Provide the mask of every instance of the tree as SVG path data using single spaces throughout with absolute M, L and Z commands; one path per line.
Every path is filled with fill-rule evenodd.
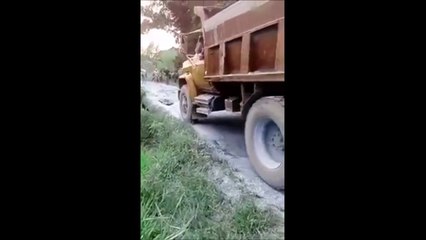
M 184 61 L 186 61 L 186 57 L 183 54 L 179 53 L 178 54 L 174 60 L 174 63 L 175 69 L 179 69 L 181 68 Z
M 151 72 L 158 66 L 156 66 L 159 59 L 159 54 L 158 56 L 159 50 L 158 52 L 158 47 L 151 42 L 146 49 L 143 50 L 141 54 L 141 67 L 149 72 Z
M 166 30 L 174 35 L 175 39 L 179 41 L 180 33 L 187 33 L 201 28 L 201 22 L 198 16 L 195 15 L 193 10 L 195 6 L 211 6 L 225 8 L 238 0 L 227 0 L 229 1 L 220 0 L 152 0 L 149 5 L 141 8 L 141 13 L 145 18 L 141 25 L 141 33 L 143 34 L 154 28 Z M 191 34 L 186 40 L 188 49 L 194 49 L 198 39 L 198 34 Z M 180 67 L 186 57 L 179 53 L 175 60 L 175 65 Z
M 178 53 L 177 49 L 173 48 L 172 48 L 168 50 L 160 51 L 158 54 L 158 60 L 159 58 L 158 64 L 157 66 L 159 70 L 164 70 L 173 71 L 175 70 L 175 66 L 174 61 L 176 58 L 178 54 Z
M 158 56 L 158 46 L 157 46 L 152 42 L 150 42 L 146 49 L 142 51 L 142 54 L 148 58 L 151 59 L 157 58 Z
M 143 34 L 153 28 L 163 29 L 174 34 L 177 41 L 179 37 L 179 34 L 193 31 L 197 29 L 201 28 L 201 20 L 194 14 L 193 10 L 195 6 L 212 6 L 224 8 L 237 1 L 237 0 L 181 0 L 152 0 L 148 6 L 140 8 L 142 15 L 149 19 L 144 19 L 141 25 L 141 33 Z

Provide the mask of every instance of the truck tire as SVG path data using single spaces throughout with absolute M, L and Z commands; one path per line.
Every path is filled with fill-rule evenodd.
M 180 90 L 179 100 L 180 108 L 180 113 L 181 117 L 184 122 L 192 123 L 192 119 L 193 105 L 191 100 L 190 99 L 189 92 L 186 84 L 182 86 Z
M 267 183 L 271 186 L 280 190 L 284 189 L 284 164 L 285 160 L 284 151 L 284 97 L 277 97 L 262 97 L 253 104 L 248 113 L 245 124 L 245 142 L 248 155 L 251 164 L 259 176 Z

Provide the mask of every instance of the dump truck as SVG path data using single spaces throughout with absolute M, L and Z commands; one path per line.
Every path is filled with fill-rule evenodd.
M 268 184 L 277 189 L 284 189 L 284 153 L 285 149 L 284 132 L 284 85 L 285 81 L 284 66 L 284 1 L 271 0 L 273 1 L 238 1 L 223 9 L 205 6 L 194 7 L 194 13 L 200 18 L 202 28 L 186 34 L 182 34 L 181 42 L 184 47 L 188 34 L 199 34 L 199 41 L 193 55 L 188 49 L 181 50 L 186 54 L 187 58 L 182 67 L 182 74 L 178 78 L 179 90 L 178 95 L 182 120 L 193 124 L 201 119 L 206 118 L 213 112 L 220 111 L 239 112 L 245 121 L 244 135 L 246 148 L 249 160 L 256 173 Z

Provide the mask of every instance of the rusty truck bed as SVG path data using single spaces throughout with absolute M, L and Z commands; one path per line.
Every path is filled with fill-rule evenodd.
M 205 78 L 214 82 L 218 81 L 222 82 L 249 82 L 253 81 L 284 82 L 284 0 L 280 1 L 274 0 L 272 1 L 239 1 L 209 18 L 207 18 L 203 8 L 197 9 L 196 14 L 201 17 L 202 22 L 205 47 Z

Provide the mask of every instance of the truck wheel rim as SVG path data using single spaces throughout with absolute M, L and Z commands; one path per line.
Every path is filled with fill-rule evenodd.
M 285 132 L 281 133 L 280 129 L 272 120 L 268 119 L 259 120 L 255 126 L 253 135 L 255 144 L 254 149 L 259 160 L 265 166 L 271 169 L 277 168 L 284 163 L 284 133 Z

